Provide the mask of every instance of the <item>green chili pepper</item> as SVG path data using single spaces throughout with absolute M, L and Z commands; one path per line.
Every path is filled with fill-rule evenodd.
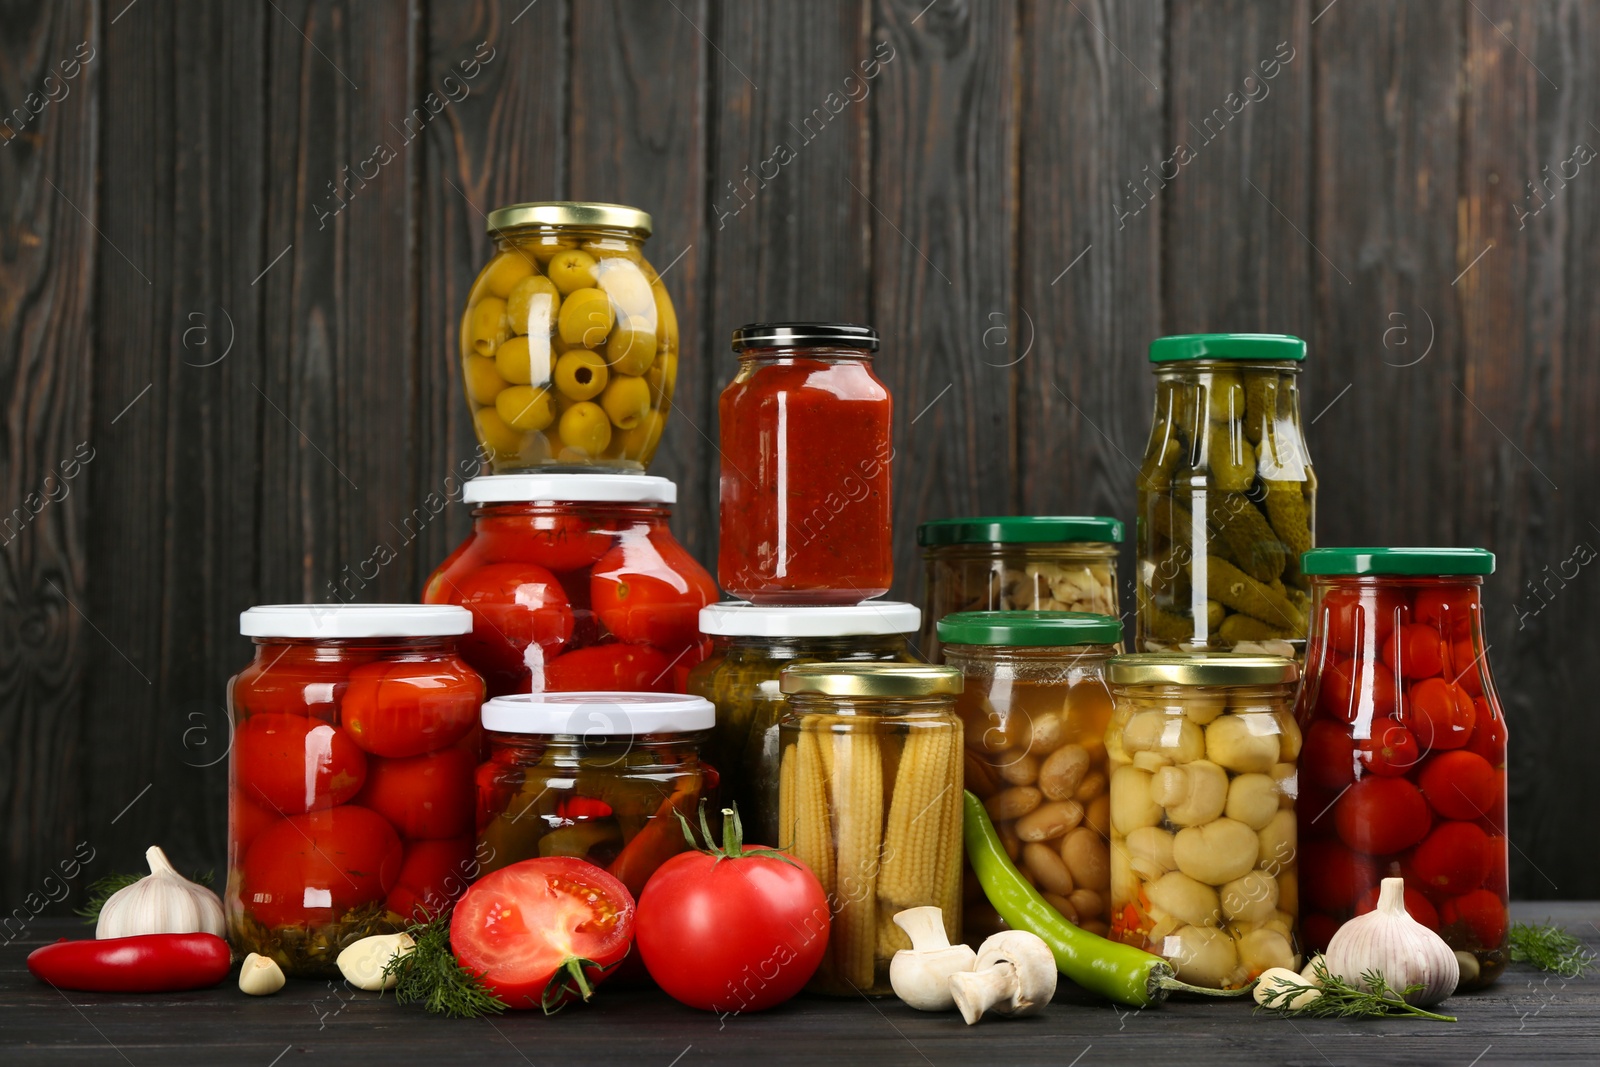
M 1168 961 L 1135 947 L 1100 937 L 1069 923 L 1024 879 L 1006 853 L 980 799 L 967 790 L 964 809 L 964 835 L 967 857 L 990 903 L 1011 928 L 1032 932 L 1043 939 L 1053 954 L 1059 971 L 1084 989 L 1120 1003 L 1139 1008 L 1160 1005 L 1173 990 L 1218 996 L 1239 996 L 1250 989 L 1223 991 L 1193 986 L 1177 980 Z

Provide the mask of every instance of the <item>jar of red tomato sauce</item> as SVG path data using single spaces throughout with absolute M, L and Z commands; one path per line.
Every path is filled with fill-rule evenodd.
M 474 852 L 474 774 L 483 740 L 478 718 L 484 692 L 482 679 L 456 654 L 456 641 L 472 627 L 472 615 L 457 606 L 306 604 L 253 607 L 241 615 L 241 633 L 255 640 L 256 658 L 230 682 L 229 701 L 234 731 L 230 757 L 228 873 L 225 903 L 230 939 L 237 953 L 256 952 L 274 959 L 290 975 L 334 975 L 339 951 L 361 937 L 400 929 L 421 912 L 436 912 L 451 902 L 477 874 Z
M 467 482 L 462 497 L 473 506 L 473 532 L 429 577 L 423 598 L 427 603 L 460 605 L 472 611 L 474 628 L 461 642 L 462 656 L 484 676 L 490 696 L 529 692 L 578 690 L 683 692 L 689 670 L 710 651 L 697 626 L 698 612 L 720 596 L 711 575 L 674 539 L 668 525 L 677 487 L 666 478 L 626 474 L 521 474 L 481 476 Z
M 1476 548 L 1324 548 L 1302 556 L 1314 597 L 1307 672 L 1296 712 L 1305 734 L 1300 763 L 1303 933 L 1313 948 L 1322 949 L 1341 921 L 1373 909 L 1382 877 L 1403 877 L 1405 906 L 1414 918 L 1439 932 L 1458 953 L 1464 990 L 1490 985 L 1505 967 L 1507 930 L 1506 727 L 1485 654 L 1480 586 L 1495 565 L 1492 553 Z
M 852 604 L 887 593 L 892 581 L 891 518 L 892 401 L 871 367 L 879 336 L 870 327 L 827 323 L 748 324 L 734 332 L 732 345 L 739 358 L 739 372 L 720 397 L 720 547 L 717 579 L 736 598 L 759 604 L 820 605 Z

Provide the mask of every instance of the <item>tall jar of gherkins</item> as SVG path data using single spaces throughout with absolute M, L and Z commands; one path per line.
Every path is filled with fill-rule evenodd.
M 925 906 L 941 907 L 948 938 L 959 941 L 961 927 L 962 793 L 962 725 L 953 704 L 963 685 L 962 672 L 952 667 L 894 663 L 811 663 L 785 667 L 779 680 L 789 704 L 780 725 L 779 844 L 814 871 L 827 894 L 832 918 L 827 955 L 807 988 L 812 992 L 845 996 L 890 994 L 889 965 L 895 952 L 912 946 L 893 918 L 902 909 Z
M 1302 432 L 1297 377 L 1306 354 L 1305 341 L 1285 334 L 1200 334 L 1158 338 L 1149 348 L 1157 385 L 1153 426 L 1138 478 L 1136 650 L 1141 651 L 1239 651 L 1303 657 L 1310 606 L 1308 583 L 1300 568 L 1300 556 L 1314 544 L 1316 482 Z

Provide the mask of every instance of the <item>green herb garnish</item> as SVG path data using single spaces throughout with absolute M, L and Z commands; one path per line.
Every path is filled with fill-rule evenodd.
M 1401 998 L 1424 988 L 1420 983 L 1397 992 L 1388 985 L 1379 972 L 1369 971 L 1362 974 L 1361 981 L 1367 988 L 1361 989 L 1328 972 L 1325 963 L 1320 959 L 1313 963 L 1313 981 L 1290 982 L 1283 980 L 1273 984 L 1272 991 L 1265 996 L 1263 1005 L 1296 1017 L 1327 1017 L 1340 1018 L 1408 1016 L 1448 1022 L 1457 1022 L 1455 1017 L 1434 1013 L 1407 1003 Z M 1286 1006 L 1299 995 L 1312 990 L 1319 995 L 1293 1010 Z
M 118 891 L 149 876 L 149 871 L 142 873 L 129 873 L 109 875 L 101 878 L 90 884 L 87 890 L 88 897 L 83 906 L 75 910 L 75 914 L 84 918 L 87 923 L 96 923 L 106 901 Z M 209 888 L 214 878 L 214 870 L 192 875 L 189 880 Z
M 1579 939 L 1558 926 L 1551 924 L 1540 925 L 1520 922 L 1512 925 L 1509 932 L 1509 957 L 1511 961 L 1570 978 L 1580 977 L 1595 963 L 1596 955 L 1585 947 Z
M 384 976 L 395 975 L 398 980 L 393 990 L 399 1004 L 421 1003 L 428 1012 L 456 1018 L 472 1018 L 505 1011 L 508 1004 L 485 988 L 480 975 L 474 974 L 461 965 L 451 951 L 449 940 L 450 922 L 448 911 L 425 922 L 410 926 L 406 931 L 415 942 L 415 949 L 408 954 L 393 958 L 385 965 Z

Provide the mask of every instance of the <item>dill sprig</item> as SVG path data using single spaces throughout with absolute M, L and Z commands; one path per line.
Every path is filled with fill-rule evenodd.
M 1390 987 L 1379 971 L 1369 971 L 1362 973 L 1361 982 L 1366 988 L 1359 988 L 1328 972 L 1325 962 L 1319 958 L 1313 964 L 1313 980 L 1294 983 L 1286 979 L 1274 982 L 1262 1005 L 1298 1017 L 1328 1017 L 1337 1018 L 1409 1016 L 1447 1022 L 1457 1022 L 1455 1017 L 1434 1013 L 1405 1002 L 1402 997 L 1422 990 L 1421 983 L 1397 991 Z M 1287 1007 L 1296 997 L 1309 991 L 1318 994 L 1294 1009 Z
M 1567 978 L 1579 978 L 1594 964 L 1596 957 L 1579 939 L 1558 926 L 1548 923 L 1544 925 L 1518 922 L 1512 925 L 1509 932 L 1509 957 L 1511 961 L 1526 964 L 1542 971 L 1552 972 Z
M 87 889 L 88 896 L 83 906 L 75 910 L 75 914 L 84 918 L 87 923 L 96 923 L 106 901 L 118 891 L 141 880 L 149 875 L 148 871 L 142 873 L 128 873 L 108 875 L 91 883 Z M 192 874 L 189 880 L 209 888 L 214 878 L 214 871 Z
M 413 926 L 406 931 L 415 942 L 414 951 L 390 959 L 384 968 L 384 976 L 395 975 L 397 980 L 394 991 L 397 1004 L 420 1003 L 428 1012 L 456 1018 L 471 1018 L 506 1011 L 506 1003 L 483 986 L 480 975 L 474 974 L 461 965 L 452 952 L 449 941 L 450 922 L 449 911 Z

